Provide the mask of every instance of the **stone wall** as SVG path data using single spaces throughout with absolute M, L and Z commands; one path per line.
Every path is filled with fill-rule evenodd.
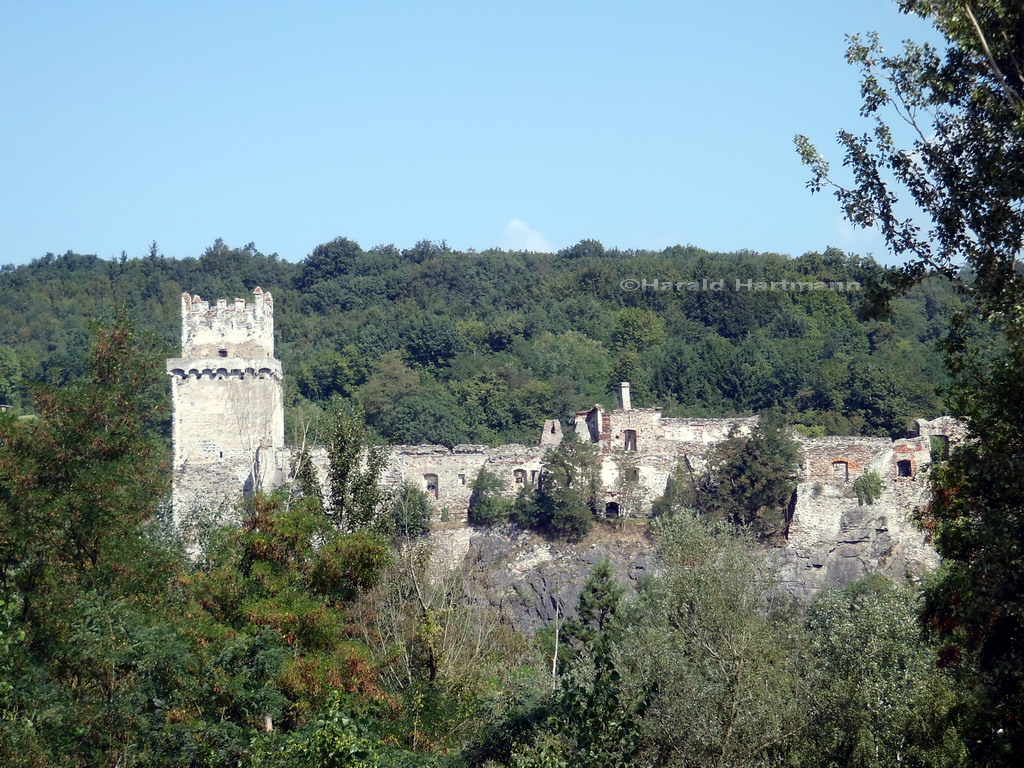
M 388 461 L 382 480 L 385 487 L 396 488 L 407 482 L 425 493 L 434 506 L 436 519 L 440 519 L 443 510 L 447 509 L 449 520 L 466 523 L 472 487 L 481 469 L 485 468 L 503 481 L 505 494 L 513 498 L 524 485 L 535 485 L 540 472 L 542 456 L 549 448 L 529 447 L 513 444 L 490 448 L 486 446 L 462 444 L 451 449 L 435 445 L 415 446 L 397 445 L 388 448 Z M 311 450 L 311 459 L 325 487 L 328 461 L 326 449 L 319 447 Z
M 723 419 L 698 419 L 664 418 L 660 409 L 620 408 L 610 412 L 603 412 L 599 405 L 590 410 L 577 413 L 572 428 L 581 439 L 597 444 L 602 463 L 601 478 L 604 490 L 606 510 L 611 514 L 630 516 L 646 513 L 654 499 L 664 492 L 667 482 L 681 462 L 696 471 L 705 465 L 708 449 L 733 433 L 747 435 L 756 423 L 756 417 Z
M 236 298 L 231 302 L 221 298 L 212 306 L 198 295 L 182 294 L 181 301 L 182 327 L 181 340 L 182 358 L 218 357 L 271 358 L 274 350 L 273 299 L 269 292 L 265 293 L 257 286 L 253 293 L 253 304 L 247 304 L 244 298 Z

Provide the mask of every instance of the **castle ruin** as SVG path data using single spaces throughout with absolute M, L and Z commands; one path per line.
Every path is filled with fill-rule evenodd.
M 224 509 L 246 492 L 285 484 L 291 467 L 284 440 L 282 369 L 273 348 L 273 298 L 256 287 L 252 305 L 237 297 L 232 304 L 220 299 L 213 307 L 198 296 L 182 295 L 182 357 L 168 360 L 174 410 L 173 503 L 176 522 L 196 509 Z M 935 440 L 945 450 L 964 438 L 962 425 L 946 416 L 932 421 L 918 420 L 914 437 L 898 440 L 860 436 L 800 438 L 801 469 L 779 565 L 789 590 L 804 595 L 877 569 L 899 579 L 916 576 L 937 566 L 937 556 L 911 518 L 915 510 L 927 503 L 928 491 L 921 472 L 931 461 Z M 665 418 L 659 408 L 632 408 L 629 383 L 619 384 L 617 408 L 607 412 L 598 405 L 575 414 L 570 428 L 581 440 L 597 446 L 606 514 L 611 517 L 644 516 L 680 464 L 697 472 L 706 465 L 709 449 L 732 434 L 748 434 L 757 418 Z M 384 482 L 393 488 L 405 482 L 421 489 L 431 501 L 439 518 L 444 510 L 452 523 L 465 523 L 473 482 L 483 468 L 502 478 L 507 496 L 538 483 L 545 453 L 564 439 L 560 421 L 547 420 L 536 445 L 391 446 Z M 872 470 L 883 480 L 882 496 L 873 505 L 860 505 L 853 490 L 854 480 Z M 314 447 L 310 456 L 322 477 L 326 477 L 327 450 Z

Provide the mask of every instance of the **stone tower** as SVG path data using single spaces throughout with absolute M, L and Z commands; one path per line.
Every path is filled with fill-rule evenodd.
M 214 305 L 186 292 L 181 295 L 181 357 L 167 360 L 167 371 L 172 381 L 173 425 L 173 506 L 176 523 L 194 511 L 205 510 L 219 513 L 226 510 L 243 492 L 280 485 L 284 480 L 287 466 L 284 443 L 282 369 L 273 352 L 273 297 L 256 286 L 252 305 L 237 297 L 230 303 L 222 299 Z

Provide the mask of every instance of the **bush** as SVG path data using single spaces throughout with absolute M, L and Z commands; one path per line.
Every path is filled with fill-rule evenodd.
M 425 536 L 430 532 L 430 521 L 433 510 L 430 501 L 423 492 L 408 482 L 404 482 L 391 507 L 391 521 L 395 537 L 401 539 L 413 539 Z
M 574 432 L 568 432 L 559 447 L 545 455 L 539 484 L 536 489 L 524 488 L 517 497 L 510 518 L 513 522 L 536 531 L 547 537 L 578 541 L 589 533 L 601 499 L 600 466 L 595 447 L 579 441 Z
M 510 517 L 512 522 L 535 531 L 549 538 L 577 541 L 585 537 L 591 528 L 594 516 L 592 510 L 583 500 L 580 494 L 572 488 L 554 488 L 552 489 L 522 489 L 515 502 Z
M 364 532 L 333 537 L 316 551 L 309 576 L 309 586 L 317 593 L 346 601 L 354 599 L 359 592 L 370 588 L 377 584 L 391 560 L 390 552 L 383 542 Z
M 875 471 L 869 471 L 857 478 L 853 484 L 853 488 L 858 500 L 858 505 L 871 505 L 880 498 L 882 489 L 882 481 L 880 476 Z
M 471 525 L 487 527 L 503 522 L 508 518 L 512 505 L 511 501 L 501 495 L 503 485 L 499 477 L 486 469 L 481 469 L 473 483 L 468 510 L 468 519 Z
M 714 446 L 710 452 L 708 471 L 696 488 L 695 506 L 701 512 L 750 530 L 763 539 L 783 536 L 788 524 L 789 507 L 797 484 L 798 447 L 779 417 L 772 414 L 763 414 L 749 436 L 740 435 L 734 427 L 727 439 Z

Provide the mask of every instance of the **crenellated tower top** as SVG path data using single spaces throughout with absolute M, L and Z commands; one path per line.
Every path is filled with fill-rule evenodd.
M 249 304 L 242 298 L 235 298 L 230 305 L 226 299 L 220 299 L 213 306 L 198 295 L 183 293 L 181 299 L 182 324 L 181 353 L 183 358 L 205 358 L 224 357 L 253 359 L 274 357 L 273 324 L 273 299 L 270 292 L 264 292 L 258 285 L 253 291 L 253 303 Z

